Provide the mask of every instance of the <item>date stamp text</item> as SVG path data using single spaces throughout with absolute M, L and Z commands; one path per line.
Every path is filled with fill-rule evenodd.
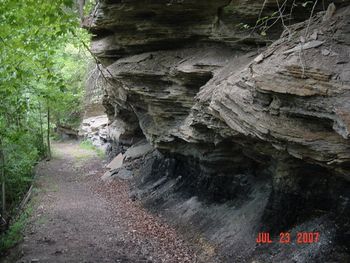
M 320 233 L 318 232 L 297 232 L 296 235 L 293 235 L 289 232 L 282 232 L 279 234 L 279 238 L 273 239 L 272 238 L 269 232 L 259 232 L 256 239 L 256 243 L 261 244 L 268 244 L 278 242 L 282 244 L 288 244 L 292 242 L 296 243 L 297 244 L 308 244 L 315 243 L 319 242 L 320 238 Z

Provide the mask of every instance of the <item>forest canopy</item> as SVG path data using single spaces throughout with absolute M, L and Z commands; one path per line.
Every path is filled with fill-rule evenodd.
M 80 22 L 74 0 L 58 0 L 54 1 L 44 0 L 39 2 L 34 0 L 0 0 L 0 7 L 0 105 L 0 171 L 2 188 L 1 189 L 2 196 L 0 200 L 2 217 L 7 218 L 12 214 L 15 206 L 20 201 L 31 182 L 33 166 L 39 159 L 50 156 L 49 145 L 50 129 L 59 124 L 78 125 L 80 108 L 87 63 L 89 59 L 84 48 L 89 37 L 80 27 Z

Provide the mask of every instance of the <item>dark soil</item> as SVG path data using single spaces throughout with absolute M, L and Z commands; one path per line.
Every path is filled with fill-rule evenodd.
M 4 262 L 136 262 L 198 262 L 202 261 L 196 256 L 194 248 L 181 238 L 172 227 L 166 224 L 161 218 L 151 214 L 141 207 L 139 201 L 132 201 L 129 197 L 129 188 L 127 182 L 117 180 L 107 184 L 99 179 L 104 172 L 103 161 L 91 150 L 82 150 L 76 142 L 67 142 L 54 144 L 54 158 L 48 162 L 44 161 L 38 165 L 35 193 L 30 204 L 34 209 L 24 233 L 24 240 L 18 247 L 13 249 Z

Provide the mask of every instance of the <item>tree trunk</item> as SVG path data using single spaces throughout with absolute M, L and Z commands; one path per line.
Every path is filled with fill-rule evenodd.
M 39 113 L 40 129 L 41 143 L 42 149 L 46 149 L 44 147 L 44 136 L 43 127 L 42 112 L 41 104 L 39 101 Z M 42 154 L 44 154 L 43 152 Z
M 47 159 L 50 160 L 51 158 L 51 154 L 50 139 L 50 108 L 48 104 L 47 109 L 47 138 L 48 154 Z
M 5 183 L 5 158 L 4 154 L 2 141 L 0 137 L 0 168 L 1 180 L 2 204 L 2 209 L 1 214 L 2 212 L 2 217 L 5 218 L 6 216 L 6 200 Z

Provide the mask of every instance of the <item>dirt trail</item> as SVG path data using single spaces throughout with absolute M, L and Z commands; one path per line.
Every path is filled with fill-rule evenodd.
M 37 168 L 36 192 L 31 203 L 34 208 L 29 224 L 26 228 L 24 240 L 16 250 L 20 256 L 20 260 L 7 262 L 134 262 L 199 262 L 192 248 L 178 236 L 174 229 L 167 225 L 158 217 L 150 214 L 136 202 L 132 202 L 128 196 L 128 187 L 126 182 L 120 181 L 105 183 L 99 179 L 103 172 L 103 161 L 91 150 L 82 150 L 76 142 L 54 144 L 54 158 L 49 162 L 41 162 Z

